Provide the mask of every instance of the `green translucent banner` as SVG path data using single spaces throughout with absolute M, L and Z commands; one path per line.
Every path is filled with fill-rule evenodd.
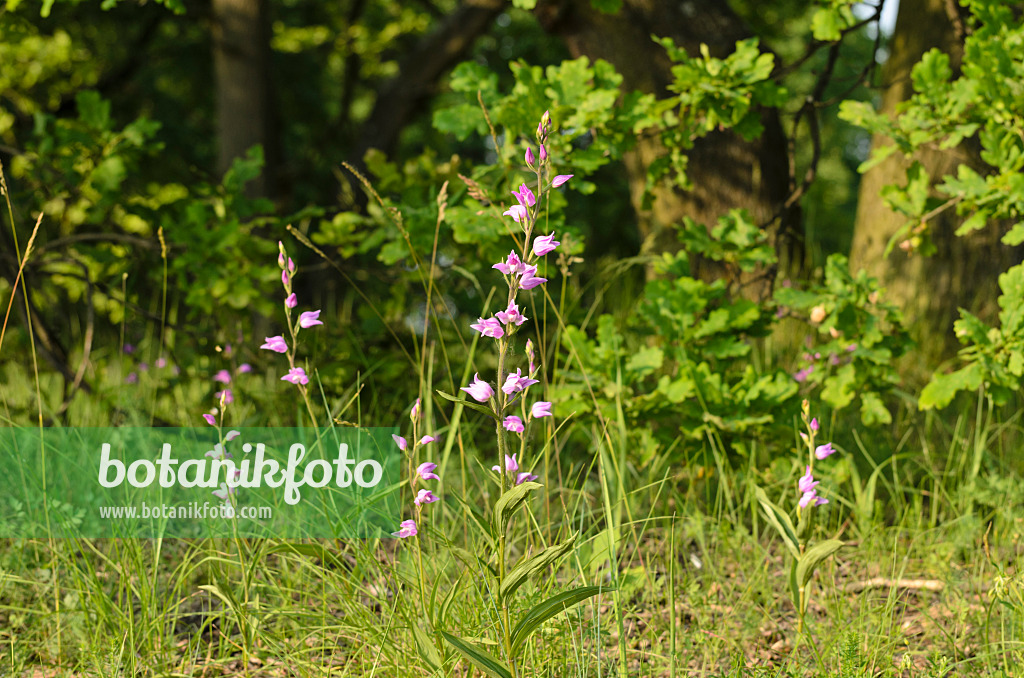
M 0 538 L 79 537 L 195 537 L 359 538 L 389 536 L 400 523 L 399 485 L 400 452 L 391 437 L 398 429 L 342 427 L 321 430 L 290 428 L 243 428 L 219 431 L 213 428 L 14 428 L 0 429 Z

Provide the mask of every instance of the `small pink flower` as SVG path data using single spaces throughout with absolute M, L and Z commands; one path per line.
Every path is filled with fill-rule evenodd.
M 535 403 L 534 403 L 531 409 L 531 418 L 539 418 L 552 416 L 550 410 L 552 403 L 540 401 Z
M 132 384 L 138 382 L 138 376 L 136 372 L 130 372 L 125 378 L 125 383 Z
M 805 492 L 800 499 L 800 508 L 807 508 L 811 503 L 818 499 L 818 496 L 813 492 Z
M 125 343 L 122 350 L 126 354 L 130 354 L 134 353 L 135 349 L 134 345 L 129 343 Z
M 417 528 L 414 520 L 405 520 L 400 523 L 400 531 L 391 533 L 393 537 L 404 538 L 412 537 L 417 535 Z
M 557 188 L 561 186 L 575 175 L 557 175 L 552 182 L 552 187 Z
M 138 366 L 138 368 L 140 372 L 144 372 L 148 371 L 149 367 L 148 363 L 144 362 L 140 362 Z
M 223 457 L 224 453 L 222 445 L 219 443 L 214 446 L 214 449 L 206 451 L 204 456 L 214 459 L 219 459 Z
M 260 346 L 261 349 L 265 349 L 280 353 L 285 353 L 288 349 L 287 345 L 283 337 L 279 335 L 274 337 L 266 337 L 264 344 Z
M 505 262 L 496 264 L 491 267 L 494 268 L 506 275 L 514 275 L 522 273 L 524 270 L 524 266 L 515 252 L 513 250 L 509 255 Z
M 518 472 L 519 468 L 518 462 L 515 460 L 516 455 L 514 454 L 510 456 L 505 454 L 505 472 L 510 474 Z M 498 465 L 494 465 L 491 470 L 501 473 L 501 469 Z
M 229 442 L 236 438 L 240 435 L 240 432 L 236 430 L 231 430 L 225 437 L 225 441 Z
M 535 162 L 535 157 L 533 153 L 532 148 L 528 146 L 524 158 L 527 166 L 532 168 Z
M 224 404 L 229 404 L 233 402 L 233 394 L 231 389 L 225 389 L 214 394 L 216 399 Z
M 220 382 L 226 384 L 230 383 L 231 379 L 230 373 L 227 370 L 223 369 L 218 371 L 214 377 L 214 381 Z
M 225 483 L 220 483 L 220 489 L 212 492 L 212 494 L 223 501 L 226 501 L 229 495 L 234 494 L 238 489 L 234 487 L 230 487 Z
M 437 439 L 434 436 L 424 435 L 418 442 L 419 445 L 425 445 L 433 442 Z
M 311 311 L 305 312 L 300 315 L 299 322 L 300 327 L 305 328 L 309 328 L 314 326 L 324 324 L 318 318 L 321 312 L 319 309 L 315 311 Z
M 514 191 L 511 193 L 516 197 L 519 204 L 526 208 L 533 206 L 535 203 L 535 196 L 525 183 L 520 186 L 519 192 Z
M 285 306 L 290 309 L 297 307 L 297 296 L 294 292 L 285 299 Z
M 517 368 L 516 373 L 510 373 L 507 377 L 506 381 L 501 390 L 508 395 L 519 392 L 532 385 L 538 383 L 538 380 L 522 376 L 521 368 Z
M 414 504 L 419 505 L 432 503 L 437 501 L 440 499 L 432 493 L 431 490 L 425 489 L 420 489 L 417 494 L 416 498 L 414 500 Z
M 503 425 L 506 430 L 516 433 L 523 433 L 525 429 L 524 425 L 521 419 L 517 416 L 512 415 L 505 418 Z
M 471 328 L 479 332 L 483 337 L 501 338 L 504 334 L 504 329 L 500 321 L 494 318 L 479 318 L 477 323 L 471 325 Z
M 282 269 L 281 278 L 283 285 L 287 288 L 290 284 L 290 279 L 288 271 Z
M 810 466 L 807 466 L 805 475 L 801 477 L 798 482 L 798 488 L 800 492 L 805 494 L 814 491 L 815 487 L 820 483 L 814 480 L 812 475 Z
M 418 477 L 423 480 L 439 480 L 439 476 L 432 472 L 436 469 L 437 464 L 430 462 L 422 462 L 417 468 L 416 472 Z
M 560 242 L 554 240 L 554 231 L 552 233 L 546 236 L 539 236 L 534 240 L 533 249 L 533 253 L 537 256 L 543 256 L 550 252 L 555 250 L 560 244 Z
M 252 372 L 252 368 L 250 364 L 246 363 L 242 363 L 237 369 L 237 373 L 243 374 Z
M 521 325 L 528 319 L 520 313 L 518 306 L 515 302 L 511 302 L 505 311 L 500 311 L 495 314 L 498 321 L 506 325 L 514 324 L 519 327 Z
M 530 482 L 534 481 L 538 479 L 537 475 L 530 474 L 529 472 L 523 472 L 519 473 L 516 479 L 516 485 L 520 485 L 525 482 Z
M 415 402 L 410 411 L 410 418 L 413 423 L 417 422 L 419 418 L 420 409 L 421 401 L 418 397 Z
M 536 275 L 537 267 L 532 265 L 527 265 L 519 282 L 520 289 L 528 290 L 547 282 L 547 279 L 538 277 Z
M 818 421 L 816 418 L 812 418 L 812 420 L 810 423 L 810 428 L 813 432 L 817 432 L 819 430 L 819 426 Z
M 208 413 L 203 415 L 204 420 L 211 426 L 216 426 L 216 420 L 213 414 Z
M 544 144 L 539 144 L 539 156 L 542 163 L 547 159 L 548 155 L 546 148 Z
M 282 377 L 281 380 L 290 382 L 297 385 L 300 384 L 308 384 L 308 377 L 302 368 L 291 368 L 286 376 Z
M 799 502 L 799 506 L 802 508 L 806 508 L 813 502 L 814 505 L 820 505 L 828 503 L 828 500 L 818 496 L 814 490 L 803 494 Z
M 804 382 L 813 371 L 813 366 L 809 366 L 794 373 L 793 377 L 796 381 L 801 383 Z
M 296 266 L 293 260 L 289 257 L 288 260 L 288 271 L 293 274 L 296 270 Z
M 831 442 L 818 446 L 815 450 L 815 457 L 819 460 L 823 460 L 837 451 L 832 448 Z
M 521 223 L 527 221 L 528 217 L 528 212 L 526 208 L 521 205 L 514 205 L 502 214 L 506 216 L 511 216 L 516 223 Z
M 155 368 L 160 369 L 166 367 L 167 363 L 166 359 L 163 357 L 159 357 L 155 362 Z
M 405 438 L 392 433 L 392 437 L 397 445 L 401 451 L 407 451 L 407 442 Z
M 470 386 L 459 389 L 465 391 L 478 402 L 487 402 L 494 394 L 494 390 L 488 383 L 480 379 L 478 373 L 474 376 L 474 381 Z

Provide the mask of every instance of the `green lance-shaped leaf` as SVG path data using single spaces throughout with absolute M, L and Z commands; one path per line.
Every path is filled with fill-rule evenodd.
M 817 566 L 824 560 L 844 546 L 844 542 L 834 539 L 830 539 L 818 543 L 808 549 L 799 557 L 795 572 L 797 582 L 801 589 L 805 587 Z
M 546 621 L 584 600 L 600 593 L 614 591 L 612 587 L 590 586 L 584 586 L 560 593 L 538 604 L 530 610 L 526 614 L 513 629 L 511 636 L 512 651 L 514 656 L 519 653 L 529 636 L 543 625 Z
M 764 510 L 769 521 L 781 536 L 787 548 L 794 558 L 800 559 L 799 545 L 797 540 L 796 531 L 788 514 L 782 510 L 768 499 L 766 494 L 762 488 L 755 486 L 755 495 Z
M 797 567 L 799 563 L 799 559 L 793 559 L 789 572 L 789 583 L 792 603 L 797 610 L 799 615 L 803 615 L 804 611 L 801 605 L 800 591 L 801 589 L 797 581 Z
M 502 534 L 506 528 L 511 517 L 514 513 L 524 502 L 531 491 L 541 488 L 541 484 L 533 482 L 525 482 L 514 487 L 503 494 L 495 504 L 493 518 L 493 525 L 496 536 Z
M 511 678 L 511 673 L 499 660 L 488 653 L 460 638 L 440 630 L 441 636 L 470 662 L 489 676 L 493 678 Z
M 499 588 L 499 596 L 503 603 L 507 603 L 517 589 L 533 575 L 544 571 L 557 560 L 571 551 L 578 537 L 578 532 L 562 543 L 547 547 L 531 557 L 522 559 L 505 577 Z
M 482 405 L 475 403 L 469 401 L 439 390 L 437 390 L 438 395 L 452 402 L 459 403 L 466 407 L 482 413 L 496 420 L 498 417 L 492 410 Z
M 431 669 L 436 671 L 441 665 L 442 661 L 437 649 L 426 632 L 417 625 L 413 624 L 412 628 L 417 651 L 420 656 L 428 665 Z
M 329 564 L 334 567 L 347 571 L 351 571 L 351 565 L 341 559 L 336 555 L 320 544 L 310 544 L 290 543 L 286 542 L 272 545 L 266 548 L 264 552 L 268 555 L 282 553 L 287 553 L 307 556 L 315 558 Z
M 454 584 L 437 609 L 435 615 L 434 627 L 444 626 L 447 620 L 449 610 L 454 600 L 456 592 L 459 590 L 459 586 L 464 576 L 460 574 Z

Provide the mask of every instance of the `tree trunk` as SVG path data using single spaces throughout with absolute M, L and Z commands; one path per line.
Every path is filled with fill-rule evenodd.
M 213 0 L 213 32 L 218 142 L 218 172 L 223 174 L 236 158 L 244 157 L 249 148 L 257 144 L 262 145 L 265 163 L 262 175 L 248 185 L 247 192 L 251 197 L 273 196 L 275 185 L 274 177 L 278 156 L 273 129 L 270 76 L 270 39 L 266 0 Z
M 666 152 L 658 138 L 643 137 L 625 159 L 632 201 L 638 217 L 644 252 L 655 252 L 679 250 L 674 228 L 686 215 L 709 228 L 732 208 L 746 208 L 757 223 L 771 225 L 770 235 L 783 259 L 780 263 L 784 270 L 803 265 L 798 209 L 781 209 L 789 193 L 789 170 L 787 142 L 775 109 L 762 112 L 765 134 L 749 143 L 730 131 L 716 132 L 698 140 L 689 154 L 688 174 L 693 184 L 693 191 L 662 187 L 655 188 L 650 210 L 642 205 L 648 165 Z M 698 54 L 700 43 L 706 43 L 712 55 L 721 58 L 732 52 L 737 41 L 751 36 L 741 19 L 719 0 L 689 0 L 685 2 L 666 2 L 662 0 L 626 0 L 620 12 L 611 16 L 592 9 L 590 0 L 571 0 L 567 3 L 540 6 L 540 18 L 549 30 L 563 37 L 575 58 L 581 55 L 610 62 L 623 77 L 623 88 L 667 96 L 672 77 L 670 59 L 650 36 L 668 37 L 691 54 Z M 772 272 L 761 272 L 752 295 L 758 298 L 770 291 Z M 715 277 L 719 272 L 707 262 L 694 262 L 701 277 Z
M 946 175 L 956 175 L 957 165 L 968 164 L 980 170 L 983 166 L 972 141 L 950 150 L 927 149 L 908 159 L 895 154 L 865 173 L 861 181 L 856 222 L 850 257 L 853 271 L 862 268 L 882 282 L 889 299 L 902 307 L 912 337 L 919 343 L 911 368 L 928 374 L 941 361 L 953 356 L 959 347 L 952 330 L 960 307 L 991 320 L 997 312 L 998 274 L 1015 263 L 1013 251 L 998 241 L 1005 229 L 991 226 L 961 238 L 954 234 L 962 220 L 949 208 L 930 222 L 929 234 L 938 252 L 928 258 L 894 248 L 887 259 L 883 254 L 890 239 L 906 222 L 906 218 L 890 210 L 881 199 L 882 188 L 890 184 L 906 184 L 905 171 L 914 160 L 921 162 L 934 183 Z M 891 115 L 913 92 L 910 75 L 912 69 L 926 51 L 936 47 L 949 55 L 955 73 L 962 58 L 962 21 L 955 4 L 945 0 L 901 0 L 890 56 L 884 68 L 881 110 Z M 886 136 L 876 136 L 871 143 L 877 148 L 892 143 Z
M 508 7 L 508 0 L 463 0 L 457 8 L 440 21 L 434 29 L 422 37 L 415 47 L 401 59 L 398 74 L 379 87 L 373 109 L 359 131 L 353 149 L 349 154 L 348 162 L 359 171 L 365 172 L 364 156 L 368 150 L 375 148 L 390 156 L 397 148 L 401 131 L 422 108 L 435 91 L 440 77 L 462 59 L 480 35 L 486 32 L 496 17 Z M 353 207 L 364 207 L 366 197 L 361 190 L 351 191 L 352 181 L 348 179 L 348 185 L 341 191 L 350 197 Z

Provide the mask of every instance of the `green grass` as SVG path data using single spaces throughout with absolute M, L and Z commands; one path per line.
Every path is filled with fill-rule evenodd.
M 942 413 L 917 414 L 909 397 L 891 427 L 871 432 L 834 415 L 822 433 L 842 450 L 815 471 L 832 503 L 820 509 L 814 539 L 837 538 L 849 543 L 815 572 L 803 635 L 789 593 L 786 553 L 753 496 L 757 485 L 785 507 L 796 502 L 796 479 L 803 473 L 794 444 L 772 447 L 759 440 L 681 439 L 648 455 L 643 431 L 629 430 L 620 399 L 611 415 L 563 418 L 556 434 L 530 452 L 545 488 L 520 514 L 509 545 L 513 560 L 579 532 L 578 548 L 545 576 L 523 586 L 512 617 L 552 594 L 586 583 L 611 589 L 552 619 L 527 646 L 522 675 L 534 677 L 831 676 L 1015 676 L 1024 660 L 1024 491 L 1018 414 L 990 410 L 982 397 Z M 420 533 L 426 588 L 421 592 L 415 542 L 394 540 L 5 540 L 0 543 L 0 674 L 32 676 L 478 676 L 433 635 L 425 607 L 447 632 L 482 643 L 498 637 L 499 613 L 486 571 L 489 549 L 478 528 L 500 491 L 488 469 L 497 459 L 480 414 L 437 399 L 424 401 L 425 429 L 440 439 L 429 452 L 440 465 L 442 501 L 432 506 Z M 194 423 L 212 402 L 210 374 L 226 366 L 221 356 L 192 355 L 182 374 L 137 368 L 143 354 L 152 361 L 161 353 L 147 334 L 133 358 L 114 348 L 94 349 L 88 376 L 96 391 L 73 399 L 62 420 L 69 425 Z M 0 423 L 10 426 L 54 419 L 62 403 L 62 379 L 7 356 L 30 356 L 27 338 L 10 329 L 0 362 Z M 315 401 L 335 418 L 367 425 L 407 421 L 377 377 L 379 358 L 353 357 L 361 371 L 354 383 L 312 389 Z M 427 394 L 439 387 L 453 392 L 472 375 L 477 341 L 462 343 L 442 333 L 414 347 L 409 376 Z M 271 375 L 237 379 L 233 421 L 269 426 L 296 425 L 305 412 Z M 565 285 L 542 313 L 548 330 L 567 314 Z M 586 371 L 570 350 L 551 377 L 556 387 L 570 370 Z M 544 343 L 558 344 L 558 331 L 545 332 Z M 615 291 L 615 276 L 595 296 Z M 131 371 L 138 372 L 138 384 L 124 383 Z
M 616 585 L 618 589 L 560 615 L 539 634 L 525 657 L 526 676 L 1012 676 L 1024 658 L 1024 578 L 1019 574 L 1024 526 L 1024 491 L 1014 470 L 1003 463 L 1013 459 L 1015 428 L 992 426 L 985 436 L 972 432 L 973 411 L 946 427 L 921 417 L 873 475 L 848 462 L 823 475 L 833 497 L 819 531 L 851 542 L 815 574 L 806 628 L 811 638 L 798 636 L 795 611 L 788 597 L 784 549 L 752 504 L 752 481 L 778 492 L 792 486 L 799 471 L 782 462 L 758 471 L 739 464 L 712 464 L 673 467 L 659 480 L 645 477 L 614 438 L 593 434 L 595 457 L 575 462 L 572 454 L 553 454 L 546 501 L 535 501 L 511 545 L 514 556 L 536 550 L 573 530 L 582 530 L 581 546 L 541 584 L 525 586 L 521 607 L 579 583 Z M 198 542 L 175 540 L 6 540 L 0 547 L 0 670 L 9 675 L 96 675 L 407 676 L 432 674 L 417 650 L 414 626 L 429 634 L 418 589 L 414 548 L 398 540 L 326 542 L 294 547 L 273 540 Z M 427 580 L 435 608 L 448 598 L 445 628 L 465 638 L 496 638 L 497 614 L 477 555 L 487 552 L 472 526 L 497 492 L 484 469 L 489 455 L 465 448 L 465 463 L 451 464 L 444 477 L 445 501 L 435 505 L 422 540 Z M 436 675 L 468 675 L 451 654 Z M 969 455 L 980 440 L 988 446 L 976 476 Z M 930 426 L 934 441 L 949 435 L 945 450 L 929 446 L 922 432 Z M 842 456 L 872 458 L 866 450 L 844 449 Z

